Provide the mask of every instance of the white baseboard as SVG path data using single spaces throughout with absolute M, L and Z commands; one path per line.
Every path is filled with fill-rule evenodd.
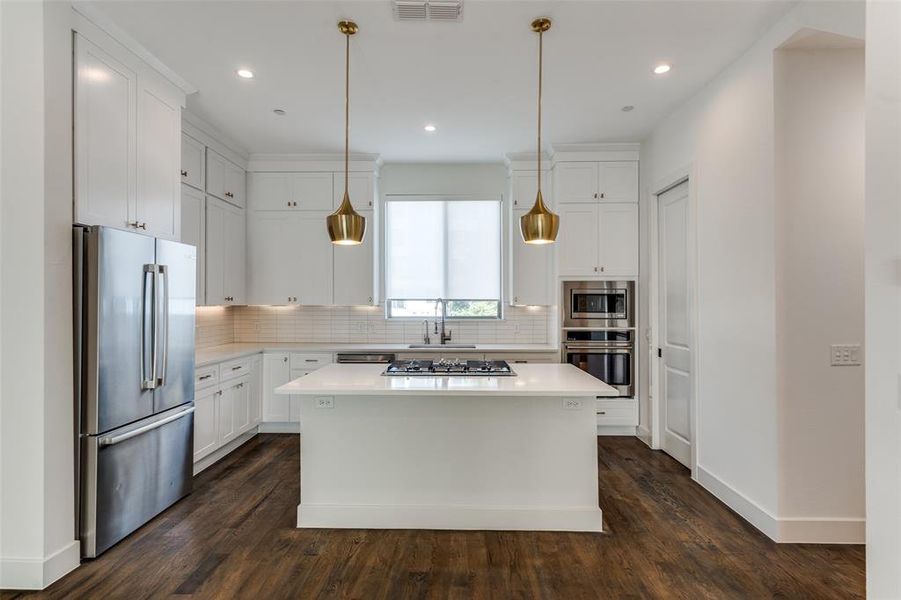
M 194 463 L 193 468 L 193 475 L 196 476 L 201 472 L 214 464 L 245 443 L 258 434 L 258 428 L 254 428 L 241 435 L 222 447 Z
M 259 424 L 259 433 L 300 433 L 300 423 L 294 422 L 265 422 Z
M 73 540 L 56 552 L 43 559 L 0 557 L 0 589 L 38 590 L 44 589 L 80 565 L 80 544 L 78 540 Z
M 297 510 L 297 528 L 401 529 L 476 530 L 517 530 L 602 532 L 602 511 L 596 507 L 575 508 L 543 507 L 534 508 L 520 507 L 477 507 L 453 505 L 429 505 L 425 506 L 393 505 L 333 505 L 299 504 Z
M 599 425 L 597 428 L 597 436 L 636 436 L 636 427 L 632 426 L 603 426 Z
M 697 471 L 697 482 L 746 520 L 774 541 L 781 543 L 852 544 L 865 544 L 865 520 L 860 518 L 807 517 L 797 518 L 780 518 L 775 516 L 698 464 Z
M 653 448 L 652 443 L 652 436 L 651 431 L 647 428 L 639 425 L 636 429 L 636 436 L 650 448 Z

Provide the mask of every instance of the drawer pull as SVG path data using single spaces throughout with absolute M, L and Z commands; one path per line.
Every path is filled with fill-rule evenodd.
M 207 380 L 205 379 L 210 379 L 212 376 L 212 374 L 207 374 L 200 377 L 199 378 L 200 381 Z
M 606 411 L 597 411 L 599 412 L 597 414 L 601 415 L 605 415 L 606 413 Z
M 319 362 L 318 359 L 305 359 L 305 362 L 310 363 L 314 363 Z
M 239 370 L 243 367 L 241 365 L 230 368 L 233 371 Z

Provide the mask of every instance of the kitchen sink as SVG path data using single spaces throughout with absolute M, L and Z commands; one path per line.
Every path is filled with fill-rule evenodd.
M 475 349 L 477 345 L 471 344 L 411 344 L 407 347 L 414 349 Z

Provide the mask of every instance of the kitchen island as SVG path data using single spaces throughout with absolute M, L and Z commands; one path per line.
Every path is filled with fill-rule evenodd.
M 601 531 L 601 511 L 598 505 L 598 487 L 595 398 L 618 394 L 613 388 L 569 364 L 516 364 L 514 376 L 382 376 L 386 365 L 338 364 L 327 366 L 276 389 L 276 393 L 300 396 L 301 487 L 297 527 Z

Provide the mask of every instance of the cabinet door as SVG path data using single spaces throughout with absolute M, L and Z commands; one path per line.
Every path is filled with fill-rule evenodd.
M 193 461 L 197 461 L 214 451 L 218 446 L 218 417 L 217 410 L 220 391 L 215 388 L 211 388 L 195 395 L 194 403 L 195 407 L 194 418 L 194 448 Z
M 348 182 L 348 191 L 352 204 L 358 212 L 365 210 L 372 210 L 374 202 L 374 175 L 371 173 L 349 173 Z M 344 173 L 333 173 L 333 200 L 332 209 L 337 209 L 343 199 L 344 189 Z
M 285 211 L 292 209 L 294 178 L 296 174 L 286 173 L 248 173 L 247 182 L 249 208 L 255 211 Z
M 523 305 L 551 305 L 551 285 L 554 245 L 541 245 L 527 244 L 523 242 L 520 227 L 520 218 L 530 210 L 537 192 L 537 179 L 534 171 L 512 173 L 512 188 L 513 208 L 511 213 L 510 240 L 510 290 L 509 299 L 512 304 Z M 543 191 L 548 189 L 546 172 L 542 183 Z M 546 203 L 552 204 L 550 196 L 546 191 L 543 193 Z
M 374 275 L 375 271 L 374 256 L 374 238 L 376 234 L 373 211 L 357 209 L 359 213 L 366 219 L 366 230 L 362 244 L 354 246 L 344 245 L 336 245 L 332 248 L 334 257 L 334 291 L 333 304 L 343 306 L 373 305 L 376 301 L 374 290 Z
M 328 236 L 325 219 L 328 213 L 315 211 L 298 212 L 295 234 L 298 256 L 298 277 L 300 293 L 296 295 L 300 304 L 313 305 L 333 305 L 333 246 Z
M 183 184 L 181 188 L 181 232 L 180 241 L 195 246 L 197 250 L 196 273 L 196 305 L 205 305 L 205 263 L 206 259 L 205 246 L 205 201 L 204 194 L 198 190 Z
M 560 162 L 554 167 L 555 197 L 558 204 L 569 203 L 585 203 L 596 202 L 598 198 L 598 162 Z
M 299 262 L 301 258 L 298 254 L 297 228 L 298 220 L 294 212 L 254 212 L 249 215 L 248 230 L 249 235 L 248 276 L 249 303 L 279 305 L 292 304 L 295 296 L 299 297 L 303 283 L 300 279 L 299 270 Z
M 231 203 L 241 208 L 245 208 L 246 186 L 246 173 L 242 168 L 230 162 L 226 164 L 225 181 L 225 199 Z
M 222 390 L 219 396 L 218 417 L 218 444 L 220 447 L 226 444 L 236 437 L 237 433 L 234 415 L 234 407 L 238 393 L 238 384 L 232 384 Z
M 598 203 L 559 205 L 560 225 L 556 246 L 559 276 L 594 276 L 599 274 L 598 261 L 599 248 L 598 241 Z
M 248 400 L 249 408 L 249 429 L 259 424 L 261 420 L 262 400 L 262 359 L 258 356 L 253 359 L 249 384 L 249 396 Z
M 137 128 L 138 150 L 138 186 L 136 208 L 136 218 L 143 231 L 165 239 L 178 240 L 180 235 L 180 147 L 181 111 L 179 105 L 150 87 L 140 84 L 138 98 L 138 123 Z
M 266 353 L 263 358 L 262 421 L 267 422 L 288 422 L 290 418 L 289 396 L 274 394 L 275 388 L 288 383 L 290 379 L 289 357 L 287 353 Z
M 118 62 L 81 36 L 75 35 L 75 92 L 74 97 L 75 177 L 75 219 L 78 223 L 90 225 L 104 225 L 126 229 L 134 219 L 136 195 L 136 171 L 137 159 L 136 126 L 137 87 L 136 74 Z
M 251 427 L 250 422 L 250 377 L 244 377 L 242 381 L 235 386 L 232 406 L 235 435 L 240 435 L 247 431 Z
M 223 200 L 229 199 L 225 196 L 226 189 L 226 173 L 228 169 L 229 161 L 224 157 L 210 148 L 206 150 L 206 183 L 205 188 L 207 193 Z
M 246 304 L 246 220 L 244 210 L 228 206 L 226 209 L 224 219 L 225 249 L 224 282 L 226 295 L 230 298 L 229 304 Z
M 225 204 L 219 200 L 208 196 L 206 202 L 205 236 L 206 240 L 205 259 L 205 305 L 227 305 L 225 283 L 225 256 L 226 252 L 225 221 L 227 208 Z
M 331 212 L 333 205 L 333 177 L 331 172 L 318 172 L 314 173 L 293 173 L 292 208 L 304 210 L 327 210 Z
M 617 204 L 603 204 L 599 206 L 599 237 L 600 251 L 598 263 L 603 276 L 632 277 L 638 277 L 638 203 L 619 203 Z
M 638 202 L 639 196 L 639 164 L 635 161 L 599 162 L 599 182 L 598 187 L 602 202 Z
M 204 144 L 186 134 L 182 133 L 181 138 L 181 168 L 180 172 L 182 184 L 183 183 L 202 190 L 204 183 L 205 161 L 205 148 Z

